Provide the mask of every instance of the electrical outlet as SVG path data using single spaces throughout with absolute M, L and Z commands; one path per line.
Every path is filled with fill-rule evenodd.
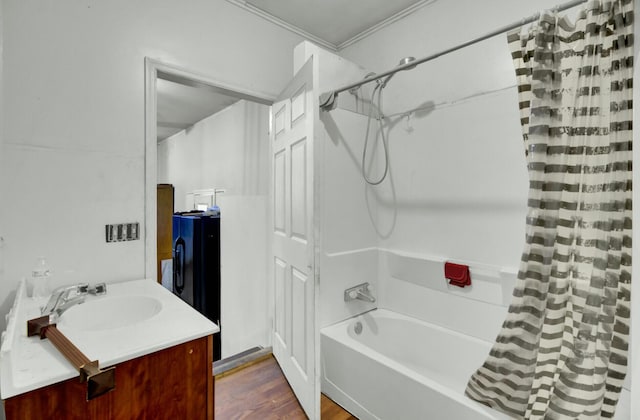
M 135 240 L 139 240 L 139 225 L 138 221 L 133 223 L 109 224 L 105 225 L 106 242 L 118 242 Z

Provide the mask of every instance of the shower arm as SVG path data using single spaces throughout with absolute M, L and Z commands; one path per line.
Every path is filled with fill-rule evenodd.
M 330 111 L 336 108 L 338 95 L 343 92 L 358 88 L 363 85 L 396 73 L 400 71 L 407 70 L 421 64 L 450 53 L 509 31 L 538 20 L 540 16 L 540 12 L 508 25 L 504 26 L 486 34 L 463 43 L 436 53 L 393 68 L 384 72 L 367 77 L 357 82 L 347 85 L 335 90 L 321 94 L 319 100 L 321 110 L 326 111 Z M 550 9 L 557 12 L 571 8 L 586 2 L 588 0 L 573 0 Z

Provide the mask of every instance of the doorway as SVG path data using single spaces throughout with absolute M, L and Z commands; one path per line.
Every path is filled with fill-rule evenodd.
M 146 224 L 145 249 L 147 277 L 158 278 L 157 270 L 164 262 L 157 260 L 156 241 L 157 237 L 156 188 L 157 184 L 171 184 L 174 189 L 174 211 L 188 211 L 215 204 L 220 207 L 221 298 L 220 322 L 222 341 L 222 358 L 233 356 L 250 348 L 271 346 L 270 321 L 272 291 L 268 279 L 268 256 L 270 251 L 267 233 L 270 221 L 269 190 L 269 111 L 273 98 L 224 84 L 203 76 L 147 58 L 146 63 L 146 167 L 145 181 Z M 195 109 L 187 109 L 195 104 Z

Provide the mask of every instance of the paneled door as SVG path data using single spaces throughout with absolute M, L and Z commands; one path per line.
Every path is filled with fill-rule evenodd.
M 272 127 L 271 131 L 273 222 L 272 237 L 274 288 L 273 353 L 305 412 L 310 419 L 319 418 L 319 400 L 320 390 L 317 386 L 315 349 L 316 341 L 315 329 L 316 323 L 315 297 L 316 293 L 314 243 L 314 190 L 313 139 L 314 121 L 318 112 L 313 87 L 313 56 L 306 63 L 280 95 L 272 107 Z

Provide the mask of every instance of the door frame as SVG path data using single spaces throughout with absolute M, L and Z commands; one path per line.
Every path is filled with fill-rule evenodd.
M 188 86 L 208 89 L 215 92 L 271 106 L 277 96 L 267 93 L 253 90 L 221 81 L 206 75 L 193 72 L 181 67 L 145 56 L 145 142 L 144 153 L 145 157 L 144 166 L 144 211 L 145 215 L 144 228 L 144 268 L 145 278 L 157 278 L 157 242 L 157 234 L 156 230 L 157 220 L 157 196 L 156 192 L 157 178 L 157 79 L 159 78 L 183 84 Z

